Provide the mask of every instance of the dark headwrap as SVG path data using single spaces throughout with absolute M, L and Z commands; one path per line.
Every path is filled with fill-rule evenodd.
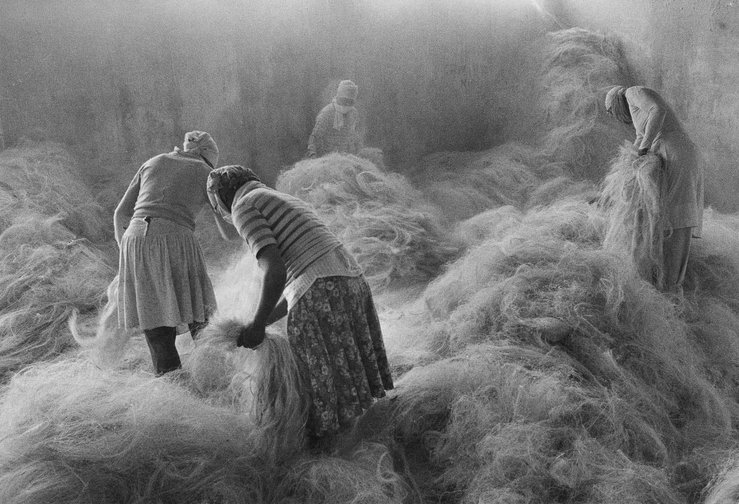
M 627 124 L 631 124 L 632 120 L 629 109 L 629 105 L 625 95 L 627 88 L 623 86 L 613 86 L 606 95 L 605 104 L 606 111 L 610 113 L 619 120 Z
M 259 177 L 250 169 L 239 165 L 229 165 L 211 171 L 208 177 L 207 184 L 207 191 L 209 200 L 214 210 L 225 218 L 231 214 L 231 206 L 235 193 L 245 184 L 252 181 L 260 181 Z

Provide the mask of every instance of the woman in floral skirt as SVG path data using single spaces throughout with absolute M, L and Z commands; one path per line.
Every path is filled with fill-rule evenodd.
M 210 172 L 207 187 L 208 195 L 214 210 L 231 223 L 253 253 L 264 276 L 258 304 L 254 317 L 241 332 L 237 345 L 254 349 L 264 340 L 266 326 L 287 315 L 288 339 L 308 388 L 309 406 L 307 433 L 314 444 L 323 444 L 335 434 L 348 428 L 377 398 L 381 398 L 393 385 L 380 327 L 371 292 L 356 261 L 310 207 L 300 199 L 267 187 L 252 171 L 233 164 Z

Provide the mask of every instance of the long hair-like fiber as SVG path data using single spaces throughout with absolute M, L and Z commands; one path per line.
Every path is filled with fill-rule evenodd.
M 267 336 L 264 341 L 256 350 L 258 357 L 258 364 L 254 377 L 254 397 L 253 406 L 256 423 L 265 433 L 259 438 L 266 453 L 275 459 L 281 454 L 286 454 L 301 444 L 306 420 L 307 406 L 304 383 L 288 339 L 281 335 L 272 333 Z
M 610 172 L 604 180 L 600 203 L 607 211 L 607 227 L 603 243 L 605 249 L 622 252 L 631 257 L 640 276 L 660 287 L 663 283 L 663 247 L 665 227 L 661 209 L 662 161 L 656 153 L 638 156 L 634 148 L 629 145 L 623 145 L 618 156 L 613 162 Z
M 261 434 L 257 437 L 260 451 L 272 460 L 288 456 L 302 446 L 307 404 L 303 379 L 288 340 L 284 335 L 269 331 L 263 343 L 253 350 L 236 349 L 236 341 L 244 323 L 234 319 L 216 318 L 198 336 L 197 345 L 187 364 L 195 387 L 211 396 L 220 394 L 226 401 L 236 405 L 252 417 Z
M 136 331 L 118 327 L 118 305 L 117 298 L 119 279 L 117 274 L 108 286 L 106 291 L 107 301 L 103 308 L 99 312 L 95 337 L 89 337 L 82 334 L 77 322 L 77 311 L 74 312 L 68 321 L 68 326 L 75 340 L 86 352 L 94 363 L 101 367 L 113 367 L 120 361 L 126 349 L 128 342 Z

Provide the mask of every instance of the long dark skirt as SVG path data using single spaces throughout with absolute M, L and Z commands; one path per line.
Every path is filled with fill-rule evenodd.
M 310 399 L 307 433 L 316 437 L 335 432 L 342 427 L 349 425 L 371 405 L 374 399 L 384 397 L 385 391 L 394 388 L 384 346 L 381 329 L 369 287 L 363 277 L 337 277 L 319 278 L 288 313 L 288 337 L 300 369 L 309 387 Z

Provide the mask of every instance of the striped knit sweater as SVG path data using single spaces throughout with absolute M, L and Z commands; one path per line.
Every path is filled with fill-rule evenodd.
M 285 264 L 287 272 L 286 286 L 290 284 L 313 263 L 342 244 L 326 226 L 311 207 L 303 201 L 290 195 L 272 189 L 257 181 L 246 183 L 237 193 L 232 206 L 232 216 L 234 225 L 255 256 L 267 245 L 276 245 Z

